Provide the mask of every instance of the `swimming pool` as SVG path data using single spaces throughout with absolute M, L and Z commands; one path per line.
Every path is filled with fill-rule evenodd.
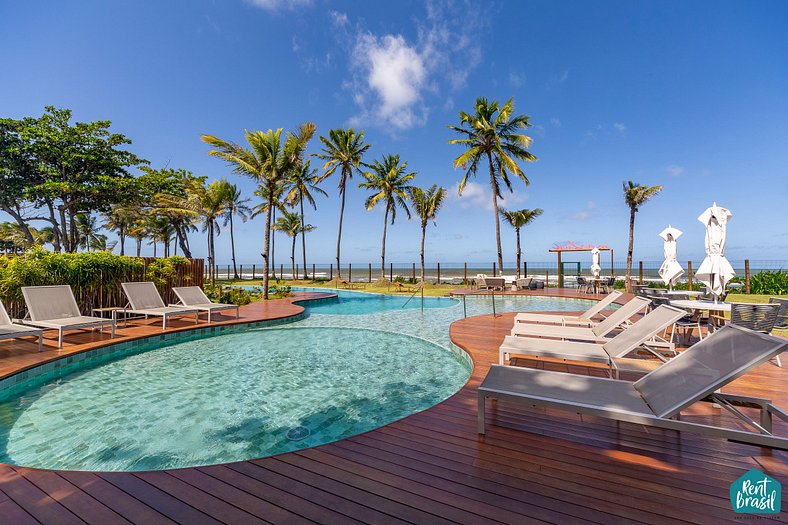
M 321 444 L 364 432 L 433 406 L 461 388 L 471 373 L 467 356 L 449 342 L 449 324 L 464 315 L 461 300 L 429 297 L 431 305 L 422 311 L 419 296 L 415 308 L 393 308 L 397 303 L 366 293 L 341 291 L 337 300 L 307 305 L 308 317 L 272 328 L 238 328 L 222 335 L 182 338 L 140 346 L 132 354 L 98 365 L 82 367 L 63 376 L 43 381 L 30 380 L 28 388 L 0 403 L 0 462 L 45 468 L 111 471 L 160 469 L 221 463 L 266 456 Z M 496 311 L 584 310 L 592 301 L 530 297 L 496 297 Z M 468 316 L 492 312 L 492 297 L 467 297 L 465 306 Z

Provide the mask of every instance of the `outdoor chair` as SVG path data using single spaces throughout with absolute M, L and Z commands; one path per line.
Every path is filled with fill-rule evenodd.
M 577 288 L 579 293 L 588 293 L 589 288 L 589 284 L 587 280 L 582 276 L 578 276 L 576 280 L 577 284 Z
M 579 315 L 548 314 L 534 313 L 520 313 L 515 316 L 515 323 L 520 322 L 542 323 L 546 324 L 575 325 L 590 327 L 596 323 L 592 319 L 598 316 L 606 317 L 602 313 L 603 310 L 621 296 L 622 292 L 613 292 L 601 300 L 595 303 L 594 306 Z
M 650 304 L 650 300 L 642 297 L 634 297 L 618 309 L 613 311 L 606 319 L 590 327 L 580 327 L 545 325 L 525 323 L 515 323 L 511 332 L 512 336 L 521 336 L 584 340 L 603 342 L 609 340 L 605 336 L 615 329 L 629 322 L 629 319 L 643 310 Z
M 698 329 L 698 337 L 701 342 L 703 338 L 702 328 L 705 323 L 708 332 L 708 318 L 704 317 L 701 311 L 697 311 L 684 309 L 686 315 L 674 323 L 671 334 L 670 341 L 674 342 L 677 332 L 680 337 L 681 342 L 686 345 L 689 341 L 694 330 Z M 687 300 L 691 298 L 688 294 L 673 294 L 670 301 L 681 300 Z
M 788 299 L 773 297 L 769 297 L 769 304 L 779 304 L 780 308 L 778 309 L 777 318 L 774 328 L 783 330 L 788 329 Z
M 212 320 L 212 314 L 215 312 L 230 310 L 235 310 L 236 319 L 238 319 L 240 314 L 240 306 L 233 304 L 216 303 L 211 302 L 200 286 L 190 286 L 188 287 L 173 287 L 173 291 L 181 304 L 178 304 L 169 306 L 182 307 L 186 307 L 207 312 L 208 325 Z
M 781 305 L 776 303 L 760 304 L 734 303 L 731 306 L 731 313 L 730 324 L 744 327 L 754 331 L 766 334 L 770 333 L 774 328 L 776 324 Z M 776 356 L 776 364 L 781 367 L 780 357 Z
M 545 282 L 540 280 L 533 279 L 528 287 L 532 290 L 540 289 L 544 289 L 545 287 Z
M 772 422 L 774 415 L 788 423 L 788 414 L 775 406 L 768 399 L 720 393 L 721 388 L 788 348 L 788 341 L 729 324 L 635 382 L 526 368 L 493 365 L 477 390 L 477 426 L 479 435 L 486 432 L 485 404 L 488 398 L 529 406 L 553 409 L 682 432 L 691 432 L 761 446 L 788 449 L 788 438 L 774 435 Z M 679 420 L 681 412 L 699 401 L 716 403 L 753 428 L 755 432 Z M 756 421 L 739 411 L 737 407 L 758 408 L 761 420 Z
M 194 322 L 197 323 L 200 310 L 194 307 L 184 307 L 166 306 L 153 282 L 133 282 L 120 284 L 128 300 L 128 304 L 124 309 L 126 315 L 130 313 L 138 315 L 143 315 L 146 319 L 150 316 L 162 318 L 162 330 L 166 330 L 167 319 L 171 317 L 181 317 L 189 315 L 194 315 Z
M 12 322 L 2 302 L 0 300 L 0 340 L 9 339 L 15 339 L 25 337 L 37 337 L 38 341 L 38 351 L 42 351 L 43 329 L 23 325 Z
M 650 370 L 652 361 L 641 359 L 629 359 L 625 357 L 640 346 L 659 358 L 661 362 L 666 360 L 661 356 L 662 350 L 651 346 L 647 341 L 654 338 L 657 333 L 666 329 L 686 314 L 683 310 L 669 306 L 660 306 L 618 334 L 601 345 L 591 342 L 572 342 L 507 336 L 499 349 L 499 364 L 504 364 L 506 356 L 515 354 L 585 362 L 603 363 L 609 365 L 611 375 L 618 375 L 619 371 L 641 372 Z M 675 349 L 669 349 L 670 354 L 675 356 Z
M 56 285 L 52 286 L 30 286 L 21 288 L 27 309 L 27 316 L 22 323 L 40 328 L 58 330 L 58 347 L 62 347 L 64 331 L 90 328 L 103 330 L 108 324 L 111 328 L 111 337 L 115 336 L 116 323 L 114 319 L 109 319 L 82 315 L 72 291 L 70 285 Z
M 533 279 L 531 278 L 521 278 L 515 280 L 515 287 L 519 290 L 526 290 L 530 288 L 530 285 Z

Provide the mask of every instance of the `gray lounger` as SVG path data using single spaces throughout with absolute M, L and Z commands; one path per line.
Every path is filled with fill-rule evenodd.
M 652 363 L 641 359 L 628 359 L 624 357 L 639 347 L 646 349 L 664 361 L 660 353 L 654 348 L 647 341 L 686 315 L 686 311 L 663 304 L 603 344 L 511 336 L 507 336 L 499 349 L 499 364 L 504 365 L 505 354 L 518 354 L 568 360 L 601 363 L 609 365 L 612 373 L 618 374 L 620 370 L 637 371 L 643 370 L 637 365 Z
M 166 306 L 153 282 L 134 282 L 130 283 L 122 283 L 123 290 L 128 300 L 128 304 L 125 309 L 126 312 L 138 315 L 162 317 L 162 330 L 166 330 L 167 319 L 171 317 L 181 317 L 187 315 L 194 315 L 194 319 L 195 325 L 198 321 L 199 310 L 195 308 L 179 307 Z
M 38 337 L 38 347 L 40 353 L 42 350 L 42 346 L 43 330 L 39 328 L 13 323 L 8 314 L 2 302 L 0 300 L 0 340 L 9 339 L 14 339 L 24 337 Z
M 530 312 L 520 313 L 515 316 L 515 322 L 553 324 L 558 324 L 563 326 L 572 325 L 590 327 L 597 323 L 592 319 L 601 313 L 604 309 L 611 304 L 623 294 L 617 291 L 613 291 L 604 298 L 596 303 L 589 309 L 579 315 L 549 314 Z
M 231 304 L 215 303 L 211 302 L 202 289 L 198 286 L 190 286 L 188 287 L 174 287 L 173 291 L 180 301 L 180 305 L 170 305 L 173 306 L 182 306 L 204 311 L 208 313 L 208 324 L 210 324 L 213 311 L 235 310 L 237 320 L 239 317 L 240 311 L 238 305 Z
M 490 398 L 534 406 L 550 408 L 672 430 L 691 432 L 763 446 L 788 449 L 788 438 L 773 435 L 772 416 L 788 422 L 788 414 L 776 407 L 767 399 L 722 393 L 718 390 L 752 369 L 783 352 L 788 346 L 788 341 L 733 325 L 727 325 L 634 383 L 620 380 L 517 367 L 493 365 L 478 390 L 478 433 L 485 434 L 485 399 Z M 699 401 L 716 402 L 757 431 L 751 432 L 683 421 L 679 419 L 681 411 Z M 760 421 L 755 421 L 738 410 L 736 406 L 760 409 Z
M 562 339 L 572 339 L 605 342 L 609 339 L 605 336 L 615 329 L 628 323 L 630 318 L 645 309 L 651 303 L 649 299 L 641 297 L 635 297 L 613 312 L 603 321 L 591 327 L 573 327 L 524 323 L 515 323 L 510 335 L 519 336 L 540 337 Z
M 51 286 L 37 286 L 21 287 L 29 318 L 25 318 L 22 322 L 25 324 L 45 329 L 58 329 L 58 347 L 62 347 L 64 330 L 93 329 L 99 327 L 102 331 L 108 324 L 111 328 L 111 334 L 114 338 L 116 325 L 114 319 L 109 319 L 82 315 L 69 285 L 55 285 Z

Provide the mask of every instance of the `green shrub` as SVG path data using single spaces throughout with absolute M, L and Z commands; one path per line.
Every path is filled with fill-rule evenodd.
M 269 290 L 269 297 L 271 298 L 278 299 L 288 297 L 292 295 L 290 286 L 271 286 Z
M 752 274 L 750 278 L 750 293 L 754 294 L 769 295 L 783 295 L 788 294 L 788 271 L 782 270 L 767 270 Z M 736 282 L 744 284 L 744 279 L 739 276 L 731 280 L 731 283 Z M 744 293 L 744 287 L 737 290 L 731 289 L 729 293 Z
M 249 304 L 252 302 L 260 300 L 262 296 L 262 289 L 256 287 L 250 290 L 238 287 L 224 286 L 212 286 L 207 284 L 204 288 L 206 295 L 214 302 L 234 304 L 241 306 Z

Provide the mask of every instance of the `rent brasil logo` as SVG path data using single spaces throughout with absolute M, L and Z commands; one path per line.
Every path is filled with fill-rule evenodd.
M 778 514 L 781 510 L 781 485 L 777 480 L 755 469 L 752 469 L 732 483 L 730 487 L 730 499 L 733 510 L 737 513 L 768 514 Z

